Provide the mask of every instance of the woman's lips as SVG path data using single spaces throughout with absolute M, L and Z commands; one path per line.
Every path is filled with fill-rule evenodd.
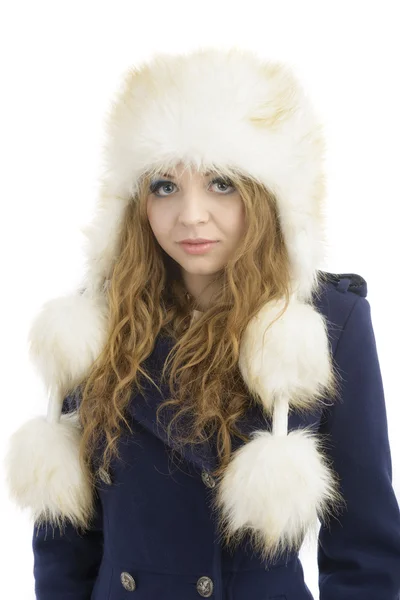
M 185 243 L 181 242 L 180 245 L 185 251 L 186 252 L 190 254 L 202 254 L 208 251 L 214 247 L 218 242 L 219 241 L 213 241 L 215 242 L 199 243 Z

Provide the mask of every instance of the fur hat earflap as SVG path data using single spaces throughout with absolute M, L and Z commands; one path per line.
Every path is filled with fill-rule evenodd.
M 6 476 L 10 494 L 20 508 L 30 508 L 32 517 L 37 524 L 45 521 L 62 528 L 68 520 L 76 526 L 87 527 L 93 515 L 93 496 L 88 472 L 79 462 L 79 450 L 81 431 L 78 410 L 62 415 L 62 405 L 67 391 L 75 388 L 90 368 L 102 349 L 107 331 L 107 310 L 104 296 L 93 296 L 83 289 L 81 293 L 75 293 L 48 301 L 34 320 L 29 333 L 29 354 L 34 365 L 41 375 L 49 394 L 47 415 L 33 418 L 24 423 L 10 438 L 8 450 L 5 459 Z
M 272 431 L 260 430 L 251 433 L 251 440 L 236 451 L 219 482 L 213 506 L 219 513 L 219 528 L 228 544 L 237 543 L 246 532 L 250 532 L 255 547 L 267 562 L 278 558 L 284 550 L 299 550 L 304 541 L 313 543 L 318 535 L 319 520 L 323 521 L 340 506 L 341 499 L 336 475 L 327 463 L 320 440 L 310 427 L 288 432 L 289 409 L 309 410 L 316 406 L 323 397 L 323 392 L 332 384 L 332 369 L 325 320 L 311 305 L 300 301 L 293 295 L 285 313 L 283 300 L 265 305 L 248 325 L 241 343 L 239 365 L 244 380 L 249 390 L 258 397 L 266 414 L 273 414 Z

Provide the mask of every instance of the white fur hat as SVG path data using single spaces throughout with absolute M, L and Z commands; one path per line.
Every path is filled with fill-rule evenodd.
M 264 60 L 248 50 L 207 48 L 177 55 L 161 53 L 141 65 L 128 69 L 108 115 L 104 159 L 105 165 L 94 222 L 85 229 L 87 261 L 85 280 L 76 294 L 47 302 L 30 331 L 31 355 L 50 393 L 48 415 L 30 420 L 13 434 L 7 459 L 8 479 L 12 496 L 21 507 L 29 506 L 36 521 L 46 520 L 60 524 L 67 520 L 86 526 L 94 505 L 87 475 L 78 464 L 80 430 L 78 414 L 60 415 L 65 394 L 82 380 L 106 342 L 108 314 L 104 290 L 118 252 L 120 229 L 127 207 L 134 197 L 139 178 L 150 167 L 172 168 L 177 162 L 202 167 L 224 166 L 251 174 L 272 191 L 278 201 L 279 217 L 290 260 L 292 291 L 289 307 L 263 337 L 265 329 L 283 307 L 283 302 L 268 303 L 249 324 L 240 347 L 240 368 L 248 388 L 259 395 L 267 412 L 273 413 L 273 431 L 254 431 L 252 439 L 235 453 L 216 490 L 216 505 L 230 534 L 250 528 L 266 558 L 284 547 L 299 547 L 306 533 L 321 520 L 337 497 L 336 478 L 325 461 L 316 436 L 308 429 L 287 432 L 289 408 L 313 408 L 331 381 L 332 366 L 325 320 L 311 304 L 311 296 L 318 283 L 317 270 L 324 257 L 324 142 L 320 123 L 303 89 L 288 66 L 278 62 Z

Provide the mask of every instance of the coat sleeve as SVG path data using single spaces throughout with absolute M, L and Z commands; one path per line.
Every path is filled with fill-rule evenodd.
M 69 522 L 63 529 L 62 535 L 59 528 L 43 523 L 39 526 L 34 524 L 33 529 L 32 546 L 34 558 L 33 575 L 34 573 L 36 600 L 90 600 L 102 558 L 103 550 L 103 524 L 102 503 L 97 493 L 95 499 L 95 516 L 89 529 L 78 532 Z M 62 413 L 69 412 L 73 408 L 71 398 L 67 396 L 64 401 Z
M 365 297 L 359 297 L 353 306 L 339 340 L 335 355 L 336 365 L 342 378 L 342 395 L 329 408 L 325 408 L 319 431 L 327 436 L 327 455 L 340 480 L 341 491 L 347 506 L 340 515 L 332 518 L 329 523 L 321 526 L 319 534 L 318 557 L 320 600 L 400 600 L 400 513 L 399 506 L 392 484 L 392 467 L 384 392 L 369 303 Z

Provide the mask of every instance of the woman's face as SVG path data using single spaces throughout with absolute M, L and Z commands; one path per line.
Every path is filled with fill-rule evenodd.
M 162 177 L 152 180 L 150 191 L 147 201 L 147 214 L 149 222 L 156 239 L 165 252 L 180 265 L 183 279 L 189 292 L 197 298 L 216 273 L 223 269 L 229 258 L 236 248 L 244 232 L 244 206 L 239 192 L 226 180 L 219 178 L 212 182 L 216 175 L 211 173 L 206 176 L 194 170 L 184 172 L 180 163 L 172 172 Z M 191 254 L 178 242 L 188 238 L 203 238 L 216 241 L 209 250 L 200 254 Z

